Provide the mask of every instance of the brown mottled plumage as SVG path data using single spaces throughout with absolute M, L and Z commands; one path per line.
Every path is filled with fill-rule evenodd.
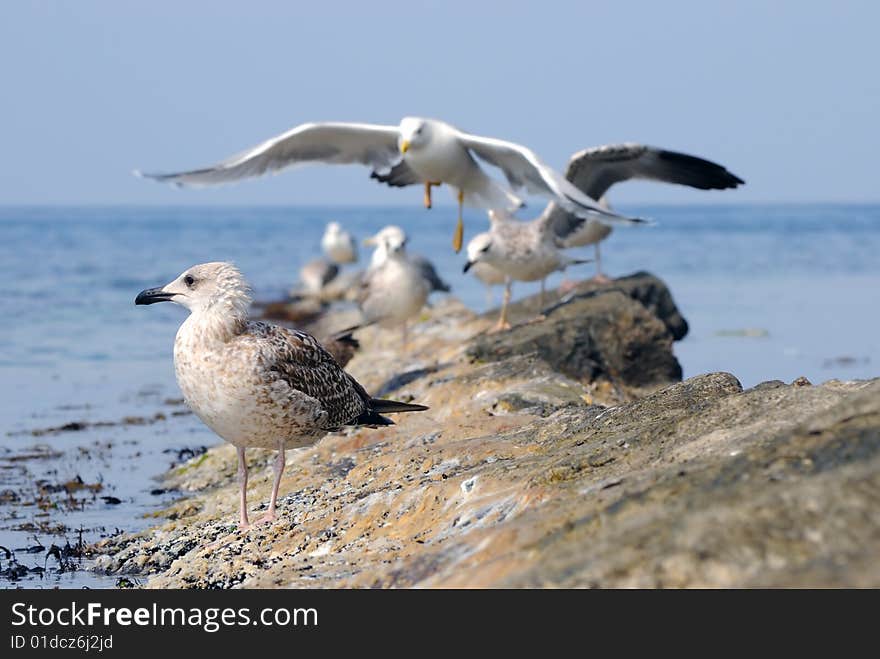
M 192 267 L 163 288 L 148 289 L 137 296 L 136 305 L 173 300 L 192 311 L 178 331 L 174 346 L 174 361 L 177 380 L 186 401 L 196 415 L 221 437 L 238 448 L 241 488 L 240 525 L 249 526 L 245 499 L 247 474 L 243 451 L 248 447 L 276 448 L 279 452 L 275 465 L 275 481 L 266 520 L 273 520 L 286 449 L 310 445 L 329 432 L 348 426 L 364 425 L 371 427 L 392 424 L 382 413 L 427 410 L 424 406 L 373 399 L 310 334 L 263 322 L 247 321 L 250 298 L 247 286 L 237 269 L 229 263 L 209 263 Z

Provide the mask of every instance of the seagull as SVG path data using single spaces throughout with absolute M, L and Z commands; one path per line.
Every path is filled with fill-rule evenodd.
M 235 265 L 221 261 L 192 266 L 167 285 L 142 291 L 135 299 L 137 306 L 169 301 L 185 306 L 191 313 L 178 330 L 174 344 L 174 362 L 177 381 L 187 404 L 206 425 L 237 449 L 240 486 L 240 529 L 250 528 L 246 499 L 247 471 L 244 449 L 253 447 L 277 449 L 271 498 L 267 512 L 256 524 L 276 519 L 276 504 L 287 449 L 309 446 L 328 433 L 349 426 L 379 427 L 393 424 L 383 413 L 424 411 L 425 406 L 371 398 L 360 384 L 347 374 L 313 336 L 303 332 L 247 319 L 251 300 L 247 284 Z
M 375 235 L 364 240 L 365 245 L 374 247 L 369 266 L 368 272 L 379 268 L 388 258 L 390 252 L 400 246 L 405 246 L 408 241 L 408 237 L 403 229 L 395 225 L 388 225 Z M 442 280 L 431 262 L 423 256 L 406 252 L 406 256 L 409 261 L 420 269 L 424 278 L 430 285 L 430 292 L 450 292 L 451 288 L 446 282 Z
M 372 267 L 365 273 L 358 302 L 366 322 L 370 324 L 376 323 L 384 327 L 401 326 L 403 346 L 407 345 L 407 323 L 421 311 L 433 286 L 425 276 L 423 268 L 411 260 L 405 249 L 405 238 L 401 240 L 399 227 L 387 227 L 369 240 L 385 253 L 385 257 L 377 267 Z
M 545 277 L 556 271 L 565 270 L 568 266 L 589 262 L 584 260 L 571 258 L 559 249 L 564 237 L 557 234 L 549 222 L 549 215 L 526 223 L 498 211 L 489 211 L 491 230 L 474 238 L 469 249 L 469 258 L 462 271 L 467 272 L 477 263 L 487 263 L 506 276 L 505 290 L 500 317 L 494 329 L 498 331 L 511 328 L 506 315 L 511 295 L 511 281 L 541 281 L 541 307 L 544 302 Z M 578 225 L 573 223 L 570 229 L 575 230 Z
M 339 272 L 339 267 L 334 263 L 321 258 L 317 258 L 306 263 L 300 270 L 300 292 L 306 295 L 315 297 L 320 296 L 325 286 L 336 278 Z
M 340 367 L 344 368 L 351 360 L 360 347 L 359 341 L 353 337 L 353 332 L 355 328 L 350 328 L 336 333 L 330 336 L 323 338 L 320 342 L 325 349 L 334 359 L 338 363 Z
M 226 183 L 277 172 L 291 166 L 307 163 L 342 164 L 363 164 L 373 169 L 370 177 L 394 187 L 422 184 L 424 188 L 424 206 L 432 207 L 431 188 L 445 183 L 453 189 L 458 205 L 458 220 L 453 239 L 455 253 L 461 251 L 463 236 L 463 204 L 485 209 L 517 210 L 524 202 L 514 191 L 519 190 L 553 199 L 563 209 L 577 216 L 610 224 L 643 224 L 643 219 L 625 217 L 604 209 L 541 160 L 531 149 L 515 143 L 466 133 L 440 120 L 405 116 L 398 126 L 356 123 L 327 122 L 302 124 L 214 165 L 178 173 L 143 173 L 136 169 L 135 175 L 181 186 L 202 186 Z M 509 185 L 504 185 L 487 175 L 478 160 L 501 169 Z
M 614 184 L 633 179 L 642 179 L 682 185 L 704 190 L 736 188 L 745 182 L 719 164 L 692 155 L 634 143 L 623 143 L 594 147 L 577 152 L 570 158 L 566 174 L 567 179 L 606 210 L 611 211 L 605 195 Z M 599 243 L 610 235 L 612 228 L 609 224 L 590 220 L 586 222 L 552 200 L 541 215 L 555 227 L 557 234 L 566 236 L 564 247 L 595 245 L 596 280 L 606 283 L 610 280 L 602 274 Z
M 326 227 L 321 243 L 322 250 L 329 260 L 336 264 L 356 263 L 358 257 L 356 244 L 350 233 L 344 230 L 338 222 L 329 222 Z
M 478 255 L 485 245 L 488 233 L 481 233 L 476 236 L 470 241 L 466 247 L 466 252 L 468 259 L 472 264 L 468 271 L 487 286 L 487 302 L 490 306 L 493 300 L 492 287 L 506 283 L 506 276 L 499 270 L 488 263 L 479 260 Z

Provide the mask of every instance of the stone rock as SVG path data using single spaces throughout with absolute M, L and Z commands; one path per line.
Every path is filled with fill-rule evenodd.
M 534 353 L 557 370 L 573 378 L 585 381 L 604 379 L 627 386 L 648 386 L 681 380 L 682 370 L 672 351 L 673 337 L 666 325 L 642 304 L 619 290 L 611 288 L 576 295 L 566 302 L 549 307 L 544 321 L 518 324 L 510 330 L 476 337 L 468 349 L 468 355 L 477 362 L 504 360 L 516 355 Z
M 544 307 L 551 306 L 559 300 L 577 298 L 581 296 L 592 296 L 602 292 L 618 291 L 640 303 L 650 312 L 665 324 L 674 340 L 680 340 L 685 337 L 688 331 L 688 325 L 676 306 L 669 289 L 663 281 L 649 273 L 641 271 L 624 277 L 618 278 L 607 284 L 599 283 L 589 280 L 581 281 L 569 292 L 564 294 L 558 290 L 547 292 Z M 540 295 L 532 295 L 510 306 L 511 317 L 527 318 L 541 311 Z M 497 309 L 487 314 L 497 318 Z
M 548 314 L 548 333 L 535 322 L 494 338 L 484 333 L 495 319 L 475 316 L 453 300 L 437 304 L 413 330 L 408 350 L 402 353 L 395 337 L 371 327 L 357 334 L 363 346 L 347 369 L 371 391 L 430 405 L 430 411 L 398 417 L 396 426 L 331 434 L 312 447 L 289 452 L 276 522 L 240 533 L 234 526 L 237 512 L 236 455 L 232 446 L 220 445 L 168 475 L 168 485 L 192 494 L 159 514 L 158 526 L 139 534 L 108 537 L 96 548 L 103 571 L 146 575 L 151 588 L 322 587 L 879 587 L 880 579 L 880 380 L 816 384 L 772 382 L 745 390 L 731 373 L 712 373 L 669 384 L 670 362 L 626 356 L 633 345 L 671 347 L 672 332 L 639 301 L 614 290 L 575 299 Z M 272 484 L 272 452 L 250 450 L 251 510 L 264 507 Z M 624 382 L 655 382 L 646 395 L 635 400 L 601 378 L 606 372 Z M 554 332 L 565 351 L 576 345 L 577 378 L 548 342 Z

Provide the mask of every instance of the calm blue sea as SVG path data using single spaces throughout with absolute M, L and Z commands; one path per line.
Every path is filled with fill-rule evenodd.
M 216 260 L 234 260 L 253 284 L 258 298 L 277 298 L 295 282 L 299 266 L 316 255 L 325 222 L 337 219 L 360 239 L 393 222 L 409 232 L 411 250 L 430 256 L 457 296 L 477 310 L 486 308 L 485 288 L 461 272 L 464 259 L 449 248 L 455 213 L 453 208 L 227 208 L 0 207 L 0 318 L 0 492 L 24 493 L 18 503 L 0 503 L 0 544 L 17 549 L 21 564 L 53 567 L 45 552 L 21 553 L 26 546 L 74 541 L 73 530 L 82 528 L 86 542 L 120 529 L 133 530 L 150 524 L 145 516 L 174 494 L 151 494 L 155 477 L 169 467 L 180 450 L 211 445 L 218 440 L 192 416 L 171 416 L 165 399 L 178 397 L 171 357 L 173 335 L 186 312 L 172 305 L 135 307 L 132 300 L 141 289 L 166 283 L 192 264 Z M 602 248 L 606 273 L 615 276 L 646 269 L 667 281 L 692 331 L 675 349 L 687 376 L 727 369 L 748 387 L 766 379 L 790 380 L 803 375 L 816 383 L 833 378 L 866 378 L 880 375 L 880 206 L 832 205 L 700 206 L 626 208 L 656 220 L 656 227 L 617 230 Z M 32 573 L 17 582 L 39 587 L 50 585 L 113 587 L 116 578 L 58 569 Z M 76 479 L 103 485 L 100 493 L 65 502 L 57 498 L 49 511 L 27 502 L 40 499 L 40 483 L 57 484 Z M 158 410 L 169 418 L 151 425 L 94 426 L 82 431 L 34 436 L 28 431 L 79 421 L 97 423 L 132 416 L 152 417 Z M 484 215 L 472 212 L 467 217 L 470 236 L 486 227 Z M 514 296 L 535 292 L 538 284 L 517 284 Z M 571 271 L 572 276 L 592 276 L 592 264 Z M 36 450 L 55 457 L 20 460 Z

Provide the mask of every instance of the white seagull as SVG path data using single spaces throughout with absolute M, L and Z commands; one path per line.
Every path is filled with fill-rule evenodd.
M 570 159 L 566 174 L 567 179 L 606 210 L 610 210 L 605 195 L 614 184 L 634 179 L 641 179 L 687 186 L 705 190 L 718 190 L 735 188 L 745 182 L 719 164 L 691 155 L 633 143 L 622 143 L 589 148 L 575 153 Z M 599 243 L 611 234 L 612 228 L 608 223 L 591 221 L 583 222 L 581 218 L 551 200 L 540 217 L 553 225 L 558 235 L 565 236 L 564 247 L 595 245 L 596 280 L 607 282 L 607 278 L 602 274 Z
M 387 225 L 375 235 L 364 240 L 364 245 L 374 247 L 367 273 L 381 267 L 389 257 L 389 253 L 407 245 L 408 238 L 404 230 L 397 225 Z M 406 259 L 420 269 L 424 278 L 430 286 L 430 292 L 450 292 L 451 288 L 446 282 L 441 279 L 434 266 L 428 259 L 423 256 L 406 252 Z
M 267 513 L 257 523 L 270 521 L 276 518 L 276 503 L 287 450 L 310 445 L 328 433 L 349 425 L 374 427 L 393 424 L 383 413 L 421 411 L 427 407 L 371 398 L 360 384 L 347 374 L 315 338 L 306 333 L 248 319 L 249 289 L 240 272 L 230 263 L 216 262 L 192 266 L 166 286 L 142 291 L 135 299 L 137 306 L 172 300 L 192 312 L 178 330 L 174 344 L 174 363 L 177 380 L 185 400 L 195 414 L 219 436 L 237 448 L 240 485 L 240 529 L 250 527 L 246 500 L 247 474 L 245 451 L 246 447 L 277 448 L 272 492 Z
M 472 264 L 468 271 L 487 286 L 487 304 L 491 305 L 493 300 L 492 287 L 506 283 L 506 276 L 499 270 L 488 263 L 479 260 L 478 255 L 485 245 L 488 233 L 481 233 L 470 240 L 466 247 L 466 253 L 468 260 Z
M 324 253 L 333 263 L 340 264 L 352 263 L 356 262 L 358 257 L 356 243 L 352 236 L 348 231 L 344 230 L 338 222 L 328 222 L 321 241 L 321 246 Z
M 549 222 L 549 216 L 527 222 L 521 221 L 497 211 L 489 211 L 491 231 L 477 235 L 469 246 L 469 258 L 463 269 L 466 273 L 475 265 L 481 263 L 488 264 L 505 275 L 505 291 L 500 315 L 495 331 L 510 328 L 506 315 L 511 295 L 511 281 L 541 281 L 541 307 L 544 302 L 544 280 L 552 272 L 564 270 L 569 266 L 589 262 L 570 257 L 559 249 L 564 237 L 557 234 Z M 572 230 L 578 226 L 572 223 Z
M 387 227 L 369 240 L 383 250 L 385 257 L 377 267 L 372 267 L 365 273 L 358 302 L 367 324 L 377 323 L 383 327 L 401 326 L 403 347 L 407 345 L 407 323 L 419 314 L 426 302 L 432 287 L 431 282 L 426 278 L 422 268 L 411 260 L 405 250 L 405 240 L 401 240 L 398 227 Z
M 300 282 L 299 292 L 308 296 L 319 297 L 325 286 L 336 278 L 339 272 L 339 267 L 334 263 L 321 258 L 317 258 L 310 261 L 303 265 L 299 272 Z
M 464 133 L 444 121 L 406 116 L 398 126 L 330 122 L 301 124 L 254 147 L 211 166 L 184 172 L 134 174 L 178 185 L 202 186 L 226 183 L 276 172 L 291 166 L 307 163 L 343 164 L 361 164 L 372 168 L 372 178 L 396 187 L 424 184 L 426 207 L 431 208 L 431 188 L 445 183 L 452 187 L 459 206 L 458 220 L 453 240 L 454 251 L 460 251 L 463 237 L 462 205 L 466 204 L 481 208 L 514 211 L 524 203 L 513 191 L 522 189 L 533 194 L 551 198 L 562 208 L 577 216 L 611 224 L 635 224 L 645 220 L 621 216 L 604 209 L 546 164 L 530 149 L 516 143 Z M 503 185 L 486 174 L 478 160 L 501 169 L 510 187 Z

